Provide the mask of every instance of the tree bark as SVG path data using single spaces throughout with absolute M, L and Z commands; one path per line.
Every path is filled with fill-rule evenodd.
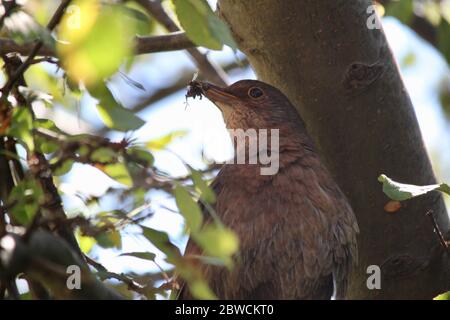
M 383 173 L 398 181 L 422 185 L 436 182 L 424 145 L 412 105 L 382 29 L 368 29 L 367 22 L 370 15 L 366 13 L 372 1 L 324 0 L 219 0 L 218 13 L 230 26 L 239 47 L 247 56 L 259 78 L 281 89 L 297 107 L 326 164 L 349 199 L 357 217 L 361 231 L 359 237 L 359 263 L 352 277 L 348 299 L 429 299 L 448 289 L 450 282 L 449 262 L 441 247 L 426 214 L 432 208 L 442 230 L 448 230 L 449 220 L 441 194 L 436 193 L 405 202 L 397 213 L 386 213 L 383 206 L 389 201 L 376 178 Z M 381 289 L 368 290 L 367 284 L 369 264 L 381 266 Z

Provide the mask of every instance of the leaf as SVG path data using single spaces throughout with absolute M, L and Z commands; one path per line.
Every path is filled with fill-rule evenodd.
M 103 147 L 101 147 L 93 152 L 91 155 L 91 160 L 95 162 L 98 162 L 105 163 L 113 161 L 116 157 L 116 152 L 115 152 L 109 148 Z
M 421 13 L 425 18 L 432 26 L 437 27 L 441 21 L 442 20 L 441 13 L 441 4 L 436 2 L 428 1 L 424 1 L 422 4 L 421 9 Z
M 156 26 L 155 21 L 148 16 L 144 9 L 141 8 L 137 3 L 133 2 L 127 2 L 125 6 L 121 6 L 122 11 L 123 9 L 124 14 L 128 19 L 132 20 L 131 22 L 135 24 L 136 35 L 149 35 Z
M 7 134 L 15 137 L 22 141 L 25 145 L 29 151 L 33 151 L 35 146 L 34 145 L 34 141 L 32 133 L 33 125 L 33 120 L 32 115 L 30 111 L 27 107 L 17 107 L 13 109 L 12 121 L 10 126 L 7 131 Z
M 155 260 L 156 254 L 148 252 L 131 252 L 129 253 L 124 253 L 119 255 L 122 256 L 128 256 L 135 257 L 141 259 L 153 261 Z
M 113 163 L 115 164 L 110 164 L 102 166 L 95 166 L 98 168 L 110 177 L 118 182 L 130 187 L 133 185 L 132 179 L 125 164 L 121 163 Z
M 205 264 L 209 264 L 209 265 L 226 267 L 227 265 L 223 259 L 215 257 L 200 255 L 193 255 L 189 257 L 192 257 L 200 261 Z
M 38 183 L 34 180 L 23 180 L 13 188 L 9 196 L 8 201 L 11 207 L 10 209 L 10 213 L 13 217 L 15 221 L 25 226 L 30 224 L 39 208 L 42 201 L 44 197 L 43 193 Z
M 122 246 L 122 241 L 121 237 L 120 232 L 116 231 L 117 230 L 113 230 L 111 231 L 103 232 L 97 235 L 95 238 L 98 244 L 99 245 L 104 248 L 115 248 L 120 249 Z
M 229 27 L 218 17 L 213 13 L 214 14 L 208 15 L 208 24 L 212 33 L 213 34 L 215 38 L 220 39 L 223 44 L 227 45 L 234 50 L 238 49 L 237 48 L 237 45 L 234 40 L 231 34 Z
M 195 43 L 198 45 L 215 50 L 221 50 L 224 43 L 225 44 L 236 50 L 237 46 L 233 38 L 227 25 L 215 15 L 206 0 L 173 0 L 175 7 L 175 11 L 182 27 L 186 31 L 186 35 Z
M 437 37 L 438 47 L 441 52 L 444 56 L 448 64 L 449 63 L 450 65 L 450 22 L 445 19 L 442 19 L 441 22 L 438 27 L 438 35 Z
M 201 231 L 195 234 L 192 234 L 192 236 L 196 242 L 205 252 L 209 256 L 222 258 L 228 260 L 232 255 L 236 253 L 239 247 L 239 242 L 238 238 L 234 232 L 229 229 L 218 226 L 214 224 L 210 224 L 205 226 Z
M 394 1 L 390 1 L 385 7 L 385 15 L 388 16 L 393 16 L 395 17 L 403 23 L 405 24 L 409 24 L 409 23 L 413 17 L 414 11 L 413 13 L 414 7 L 414 5 L 413 0 L 396 0 Z
M 141 226 L 143 232 L 143 236 L 153 244 L 157 248 L 165 254 L 166 254 L 168 261 L 174 263 L 182 257 L 181 253 L 178 248 L 171 242 L 167 234 L 167 233 L 147 227 Z
M 26 71 L 24 75 L 26 81 L 32 89 L 47 93 L 58 102 L 64 102 L 64 94 L 61 89 L 62 80 L 50 73 L 50 71 L 45 69 L 47 66 L 40 64 L 32 64 Z M 44 97 L 41 93 L 39 98 L 49 98 L 44 95 Z M 52 107 L 47 104 L 46 104 L 47 107 Z
M 435 300 L 450 300 L 450 291 L 447 292 L 439 295 L 432 299 Z
M 199 193 L 201 199 L 210 204 L 214 204 L 216 201 L 216 196 L 214 192 L 207 183 L 203 179 L 202 174 L 198 171 L 190 167 L 192 182 L 193 180 L 196 191 Z
M 140 118 L 117 102 L 107 86 L 103 83 L 98 83 L 97 85 L 88 87 L 88 89 L 91 94 L 100 101 L 97 106 L 97 110 L 104 124 L 109 128 L 123 131 L 136 130 L 146 123 Z
M 146 92 L 146 90 L 144 86 L 140 83 L 134 80 L 124 73 L 123 73 L 119 71 L 119 73 L 124 81 L 129 85 L 144 92 Z
M 71 159 L 67 159 L 57 168 L 53 171 L 53 175 L 56 176 L 60 176 L 66 174 L 72 169 L 74 162 L 75 161 Z
M 186 224 L 192 233 L 194 233 L 198 231 L 202 225 L 203 219 L 202 213 L 200 208 L 197 202 L 193 200 L 191 196 L 187 190 L 181 185 L 177 185 L 174 190 L 174 194 L 176 203 L 181 213 L 186 220 Z
M 146 167 L 152 167 L 154 163 L 154 158 L 152 154 L 144 149 L 137 147 L 131 147 L 127 149 L 127 154 L 131 156 L 133 161 L 134 161 Z
M 88 236 L 86 236 L 82 235 L 80 231 L 78 229 L 75 233 L 76 238 L 80 248 L 82 252 L 87 254 L 88 253 L 90 252 L 96 243 L 96 242 L 95 238 Z
M 132 53 L 132 42 L 135 32 L 135 25 L 132 19 L 126 16 L 121 6 L 101 6 L 99 0 L 79 0 L 74 2 L 75 11 L 66 13 L 63 18 L 58 36 L 60 40 L 57 47 L 59 55 L 62 57 L 64 66 L 71 78 L 84 82 L 87 86 L 100 81 L 110 76 L 117 71 L 120 65 L 126 57 Z
M 39 152 L 47 154 L 55 152 L 60 149 L 60 145 L 55 142 L 42 137 L 38 135 L 35 135 L 35 141 L 36 147 Z M 36 128 L 40 128 L 52 131 L 58 134 L 64 134 L 55 124 L 54 122 L 48 119 L 35 119 L 32 125 Z
M 206 281 L 202 280 L 197 280 L 190 283 L 189 282 L 189 287 L 190 291 L 192 294 L 196 299 L 207 300 L 213 300 L 217 299 L 216 295 L 213 292 L 209 287 Z
M 42 128 L 46 129 L 51 130 L 58 133 L 63 133 L 56 125 L 52 120 L 41 118 L 39 118 L 34 120 L 34 126 L 37 128 Z
M 153 140 L 146 142 L 146 147 L 151 150 L 156 151 L 157 151 L 161 150 L 165 148 L 177 138 L 183 137 L 189 132 L 185 130 L 178 130 L 167 134 L 161 137 L 153 139 Z
M 393 200 L 401 201 L 409 199 L 420 196 L 432 191 L 440 191 L 445 193 L 450 194 L 450 188 L 446 183 L 432 185 L 420 186 L 408 184 L 397 183 L 383 174 L 378 177 L 378 181 L 383 184 L 383 191 L 387 196 Z

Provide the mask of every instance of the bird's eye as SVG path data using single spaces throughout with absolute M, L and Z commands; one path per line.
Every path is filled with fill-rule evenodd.
M 261 89 L 257 87 L 254 87 L 249 89 L 248 94 L 250 97 L 255 99 L 260 97 L 264 94 L 262 90 Z

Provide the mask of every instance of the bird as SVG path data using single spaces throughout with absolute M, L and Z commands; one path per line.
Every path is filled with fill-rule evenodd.
M 199 263 L 203 276 L 219 299 L 251 300 L 284 299 L 320 300 L 345 299 L 350 274 L 357 260 L 357 237 L 359 230 L 356 218 L 349 202 L 322 161 L 301 117 L 287 97 L 278 88 L 258 80 L 241 80 L 227 87 L 221 87 L 208 82 L 195 80 L 190 83 L 187 97 L 203 95 L 218 107 L 229 130 L 278 130 L 278 171 L 273 174 L 261 174 L 261 163 L 228 163 L 223 166 L 211 184 L 216 196 L 214 210 L 223 223 L 237 234 L 240 242 L 238 257 L 233 269 Z M 202 255 L 201 249 L 191 238 L 186 247 L 185 256 Z M 186 284 L 179 293 L 179 300 L 194 299 Z M 205 217 L 208 215 L 203 207 Z

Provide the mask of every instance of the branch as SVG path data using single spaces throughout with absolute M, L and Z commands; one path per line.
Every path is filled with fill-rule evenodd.
M 228 81 L 226 73 L 219 67 L 211 62 L 206 55 L 202 54 L 199 50 L 195 48 L 186 49 L 200 70 L 208 80 L 212 81 L 219 85 L 226 86 Z M 140 4 L 151 15 L 162 25 L 170 32 L 176 32 L 180 31 L 179 27 L 176 24 L 169 16 L 165 11 L 160 1 L 146 0 L 137 0 L 136 2 Z
M 446 240 L 445 239 L 441 231 L 433 214 L 433 210 L 429 210 L 426 214 L 429 218 L 436 234 L 439 240 L 441 245 L 445 251 L 448 256 L 450 257 L 450 253 L 449 249 L 450 247 Z
M 192 48 L 196 45 L 189 40 L 184 32 L 175 32 L 170 34 L 155 36 L 135 37 L 135 54 L 139 55 L 144 54 L 180 50 Z M 10 39 L 4 38 L 0 38 L 0 55 L 15 52 L 25 56 L 27 56 L 31 54 L 34 48 L 35 44 L 31 43 L 19 44 Z M 45 56 L 56 57 L 57 55 L 55 51 L 43 45 L 36 54 L 40 56 Z
M 24 272 L 28 278 L 41 283 L 53 293 L 56 298 L 61 299 L 122 299 L 124 298 L 113 290 L 109 288 L 95 277 L 77 255 L 72 251 L 65 241 L 45 231 L 40 230 L 34 232 L 27 241 L 16 235 L 8 234 L 0 240 L 0 278 L 9 278 L 14 277 L 18 274 Z M 67 287 L 67 280 L 71 274 L 67 273 L 68 266 L 78 266 L 80 269 L 81 281 L 81 288 L 72 290 Z
M 181 50 L 195 47 L 195 44 L 190 41 L 184 32 L 174 32 L 169 34 L 156 36 L 140 37 L 135 37 L 135 53 L 140 54 L 170 51 Z

